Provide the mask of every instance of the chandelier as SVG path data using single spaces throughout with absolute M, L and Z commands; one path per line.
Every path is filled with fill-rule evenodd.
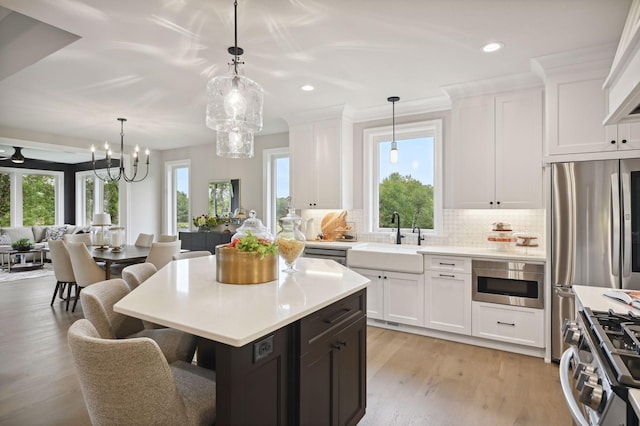
M 100 175 L 96 169 L 95 148 L 93 145 L 91 146 L 92 162 L 94 174 L 103 181 L 108 182 L 118 181 L 123 178 L 126 182 L 139 182 L 143 180 L 147 177 L 149 169 L 149 150 L 146 148 L 146 170 L 144 176 L 137 179 L 139 159 L 139 147 L 136 145 L 133 155 L 133 174 L 129 176 L 125 171 L 124 164 L 124 133 L 123 126 L 127 118 L 117 118 L 121 123 L 121 132 L 119 169 L 117 174 L 112 174 L 111 167 L 113 153 L 109 146 L 108 142 L 105 142 L 105 159 L 107 166 L 106 175 Z
M 229 158 L 252 158 L 254 154 L 253 142 L 254 134 L 262 129 L 263 121 L 262 115 L 263 107 L 263 90 L 260 85 L 245 76 L 238 73 L 238 66 L 245 63 L 239 60 L 244 51 L 238 46 L 237 37 L 237 1 L 234 1 L 234 46 L 228 48 L 228 53 L 234 56 L 229 66 L 231 71 L 230 75 L 215 77 L 208 82 L 207 87 L 206 125 L 217 132 L 216 152 L 218 156 Z
M 392 138 L 390 154 L 390 163 L 398 163 L 398 155 L 397 142 L 395 138 L 395 103 L 401 99 L 397 96 L 393 96 L 388 98 L 387 97 L 387 101 L 392 102 Z

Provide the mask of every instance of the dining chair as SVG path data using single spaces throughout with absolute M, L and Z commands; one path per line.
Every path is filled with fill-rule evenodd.
M 145 281 L 157 271 L 156 267 L 153 263 L 145 262 L 146 263 L 141 263 L 130 265 L 126 267 L 122 270 L 122 277 L 125 281 L 131 290 L 135 289 L 137 287 L 143 282 Z
M 180 361 L 191 362 L 195 352 L 197 340 L 195 336 L 172 328 L 146 329 L 143 324 L 142 320 L 115 312 L 113 308 L 118 301 L 131 292 L 127 284 L 123 279 L 117 278 L 96 283 L 85 289 L 80 295 L 85 318 L 91 322 L 101 337 L 107 339 L 123 339 L 139 337 L 148 337 L 156 342 L 169 362 Z
M 174 255 L 180 252 L 181 240 L 177 240 L 172 242 L 156 242 L 152 243 L 149 253 L 146 259 L 146 262 L 153 263 L 156 269 L 160 270 L 164 266 L 171 261 Z
M 216 421 L 216 391 L 215 372 L 181 361 L 168 363 L 156 343 L 145 337 L 119 340 L 102 338 L 91 322 L 85 319 L 80 319 L 72 324 L 68 331 L 68 342 L 76 372 L 79 379 L 84 400 L 92 425 L 103 425 L 126 424 L 147 425 L 163 424 L 168 425 L 213 425 Z
M 139 234 L 134 244 L 137 247 L 151 247 L 152 241 L 153 243 L 154 234 L 139 233 Z
M 53 267 L 55 277 L 57 281 L 52 297 L 50 306 L 52 306 L 58 292 L 62 298 L 66 287 L 66 310 L 68 311 L 72 288 L 75 287 L 75 297 L 78 298 L 78 289 L 76 285 L 76 281 L 68 250 L 63 240 L 52 240 L 48 242 L 49 253 Z
M 76 279 L 77 290 L 77 294 L 80 295 L 83 288 L 88 286 L 97 282 L 103 281 L 105 277 L 105 270 L 98 265 L 94 260 L 91 254 L 84 243 L 68 243 L 67 247 L 70 257 L 74 275 Z M 76 297 L 73 305 L 72 312 L 74 312 L 79 297 Z
M 166 235 L 160 235 L 157 242 L 173 242 L 178 240 L 178 236 L 176 235 L 168 235 L 164 234 Z
M 207 250 L 204 250 L 200 251 L 192 251 L 180 253 L 173 255 L 172 260 L 177 260 L 193 258 L 208 256 L 210 256 L 213 254 L 209 251 Z
M 92 246 L 92 235 L 88 233 L 84 233 L 82 234 L 65 234 L 63 237 L 63 241 L 66 243 L 72 243 L 70 242 L 79 243 L 83 243 L 88 247 Z

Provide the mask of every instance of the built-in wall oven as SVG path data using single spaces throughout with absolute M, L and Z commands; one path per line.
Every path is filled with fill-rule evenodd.
M 476 301 L 543 309 L 544 305 L 544 265 L 524 262 L 510 261 L 473 260 L 472 265 L 472 278 L 473 282 L 472 299 Z

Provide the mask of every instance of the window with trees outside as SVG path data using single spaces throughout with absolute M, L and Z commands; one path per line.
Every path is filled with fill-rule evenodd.
M 286 215 L 288 205 L 287 198 L 290 194 L 289 155 L 288 148 L 265 149 L 263 155 L 264 161 L 263 165 L 265 201 L 265 213 L 264 224 L 275 234 L 281 230 L 278 219 Z
M 190 160 L 180 160 L 166 163 L 167 193 L 167 233 L 172 234 L 177 234 L 181 231 L 189 231 L 191 226 L 190 201 Z
M 230 217 L 233 212 L 231 212 L 231 205 L 234 194 L 232 185 L 230 181 L 222 181 L 218 182 L 210 182 L 208 189 L 209 198 L 208 211 L 208 216 L 225 217 Z
M 111 223 L 115 225 L 120 223 L 119 216 L 120 212 L 119 205 L 119 182 L 115 181 L 105 182 L 95 176 L 94 171 L 76 172 L 76 218 L 79 223 L 86 226 L 92 224 L 93 217 L 94 213 L 109 213 L 111 218 Z
M 63 195 L 63 172 L 58 172 L 21 169 L 8 169 L 0 169 L 0 226 L 16 226 L 53 225 L 57 223 L 62 223 L 63 213 L 62 199 Z
M 364 131 L 365 160 L 365 189 L 364 193 L 365 207 L 366 227 L 373 232 L 389 231 L 398 225 L 391 223 L 393 211 L 398 212 L 400 216 L 401 228 L 409 232 L 416 226 L 428 233 L 436 233 L 441 222 L 442 202 L 442 120 L 431 120 L 424 122 L 396 125 L 395 130 L 396 141 L 399 155 L 397 163 L 391 163 L 389 154 L 392 140 L 392 126 L 382 128 L 368 129 Z

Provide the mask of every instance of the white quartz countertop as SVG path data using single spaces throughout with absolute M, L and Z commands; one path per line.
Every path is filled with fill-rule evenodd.
M 331 260 L 301 258 L 296 262 L 294 274 L 279 272 L 279 279 L 268 283 L 249 285 L 222 284 L 216 281 L 216 263 L 215 256 L 172 261 L 118 302 L 113 308 L 117 312 L 177 329 L 215 341 L 239 347 L 306 316 L 366 287 L 370 280 Z M 281 272 L 285 267 L 281 260 L 279 267 Z
M 305 245 L 309 247 L 326 248 L 357 249 L 368 249 L 375 247 L 375 251 L 384 251 L 386 247 L 390 252 L 396 252 L 400 246 L 403 250 L 415 250 L 418 254 L 462 256 L 481 259 L 507 259 L 545 263 L 545 253 L 543 249 L 539 248 L 531 248 L 526 250 L 522 247 L 513 247 L 509 250 L 505 251 L 501 251 L 496 249 L 477 247 L 451 246 L 438 246 L 401 244 L 401 245 L 383 243 L 361 242 L 335 242 L 307 241 Z
M 606 311 L 610 309 L 617 313 L 626 313 L 631 311 L 640 316 L 640 310 L 631 307 L 618 300 L 602 295 L 607 291 L 612 289 L 605 287 L 581 286 L 573 286 L 572 288 L 576 296 L 579 308 L 587 307 L 593 310 L 602 311 Z

